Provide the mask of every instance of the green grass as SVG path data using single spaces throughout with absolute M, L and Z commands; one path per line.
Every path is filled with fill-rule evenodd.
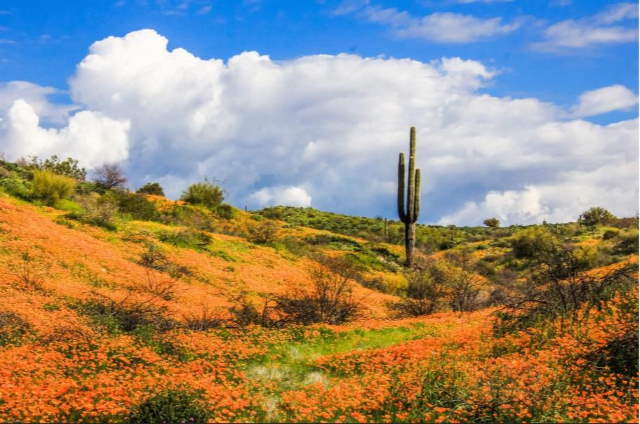
M 394 327 L 368 330 L 358 329 L 346 332 L 338 333 L 325 328 L 320 329 L 320 335 L 316 337 L 272 346 L 266 354 L 251 360 L 245 365 L 245 370 L 250 377 L 258 380 L 275 382 L 280 390 L 290 390 L 312 382 L 324 379 L 323 371 L 314 365 L 314 360 L 323 356 L 355 351 L 383 348 L 404 342 L 437 335 L 436 330 L 421 323 L 417 323 L 406 327 Z

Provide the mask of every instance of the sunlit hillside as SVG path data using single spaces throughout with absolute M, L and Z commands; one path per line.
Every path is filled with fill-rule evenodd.
M 215 186 L 204 182 L 177 201 L 166 199 L 155 186 L 135 193 L 104 180 L 87 182 L 73 161 L 0 163 L 0 421 L 15 422 L 302 422 L 554 422 L 558 421 L 627 422 L 636 420 L 638 409 L 638 368 L 637 219 L 606 216 L 601 221 L 500 228 L 417 227 L 417 267 L 406 270 L 399 221 L 340 216 L 310 209 L 272 208 L 249 213 L 226 204 Z

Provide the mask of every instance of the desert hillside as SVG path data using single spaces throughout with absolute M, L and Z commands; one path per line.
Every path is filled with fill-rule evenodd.
M 417 265 L 412 271 L 403 267 L 402 224 L 398 221 L 340 215 L 304 208 L 279 207 L 246 212 L 225 204 L 221 195 L 213 204 L 195 190 L 177 202 L 160 195 L 88 182 L 74 174 L 74 162 L 0 163 L 0 421 L 57 422 L 269 421 L 394 422 L 634 421 L 638 413 L 637 336 L 637 220 L 604 215 L 580 222 L 519 227 L 457 227 L 417 226 Z M 204 182 L 198 189 L 207 191 L 214 186 Z

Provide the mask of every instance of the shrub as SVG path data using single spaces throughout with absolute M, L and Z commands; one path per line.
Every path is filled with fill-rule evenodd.
M 166 224 L 177 225 L 181 225 L 207 231 L 212 231 L 214 228 L 214 222 L 212 217 L 210 211 L 200 206 L 184 205 L 174 205 L 170 208 L 162 212 L 159 219 L 162 222 Z
M 70 157 L 62 161 L 58 156 L 54 155 L 43 161 L 34 156 L 29 159 L 31 160 L 25 164 L 29 168 L 36 168 L 34 169 L 49 171 L 58 175 L 69 177 L 82 182 L 86 177 L 86 170 L 80 166 L 78 161 Z
M 158 271 L 167 273 L 174 278 L 179 278 L 183 276 L 187 276 L 192 274 L 190 270 L 187 267 L 176 264 L 170 261 L 164 254 L 158 245 L 154 243 L 146 243 L 147 250 L 142 254 L 138 264 Z
M 637 313 L 631 318 L 630 322 L 634 323 L 628 330 L 621 335 L 611 340 L 605 345 L 588 355 L 587 358 L 589 362 L 599 368 L 608 367 L 612 372 L 628 376 L 634 376 L 638 374 L 639 345 L 637 318 Z
M 94 181 L 97 186 L 105 190 L 116 188 L 122 188 L 127 181 L 127 179 L 124 175 L 120 167 L 116 164 L 105 164 L 94 171 Z
M 253 243 L 260 244 L 267 244 L 272 243 L 277 240 L 278 234 L 278 227 L 276 223 L 270 220 L 265 220 L 260 222 L 253 224 L 248 227 L 248 240 Z
M 116 201 L 112 197 L 106 196 L 100 196 L 95 193 L 91 195 L 79 197 L 78 200 L 82 208 L 82 212 L 73 212 L 67 215 L 69 217 L 91 225 L 100 226 L 109 230 L 115 230 L 116 226 L 114 220 L 118 209 Z
M 215 328 L 220 328 L 226 326 L 229 320 L 223 318 L 220 313 L 216 313 L 205 307 L 202 307 L 198 312 L 194 312 L 183 316 L 184 326 L 188 329 L 196 331 L 204 331 Z
M 157 302 L 157 297 L 135 298 L 130 294 L 119 300 L 114 299 L 97 293 L 94 293 L 92 298 L 80 304 L 80 310 L 91 318 L 95 324 L 106 328 L 112 333 L 118 333 L 122 332 L 129 333 L 144 327 L 150 327 L 160 331 L 166 331 L 176 327 L 176 323 L 172 320 L 166 317 L 166 307 L 160 306 Z
M 279 312 L 284 316 L 283 320 L 287 322 L 307 325 L 315 323 L 340 324 L 353 319 L 358 316 L 361 308 L 360 303 L 353 295 L 353 284 L 349 278 L 331 272 L 322 267 L 317 267 L 310 272 L 312 283 L 311 288 L 292 290 L 287 294 L 274 297 L 275 303 L 275 310 Z
M 0 311 L 0 346 L 5 346 L 11 344 L 16 344 L 20 342 L 23 337 L 31 330 L 31 326 L 18 315 L 13 312 L 5 311 Z
M 9 263 L 9 269 L 15 278 L 16 282 L 18 288 L 25 290 L 40 292 L 44 291 L 43 287 L 43 283 L 50 267 L 48 263 L 41 257 L 35 255 L 28 251 L 20 252 L 19 260 L 13 261 Z
M 52 206 L 57 202 L 62 199 L 68 198 L 73 192 L 76 184 L 75 180 L 69 177 L 61 176 L 49 171 L 35 171 L 33 174 L 33 180 L 32 197 L 43 200 L 47 205 Z
M 614 251 L 619 254 L 637 254 L 639 247 L 638 237 L 639 235 L 638 230 L 635 229 L 623 232 L 618 236 L 619 240 L 615 246 Z
M 616 237 L 620 234 L 620 231 L 617 229 L 606 229 L 603 234 L 602 237 L 603 240 L 608 240 L 612 239 Z
M 484 226 L 485 225 L 491 228 L 498 228 L 500 224 L 499 220 L 496 218 L 488 218 L 483 221 Z
M 121 213 L 129 215 L 133 219 L 150 221 L 159 219 L 159 213 L 154 203 L 150 201 L 142 195 L 120 190 L 115 190 L 110 193 L 115 199 L 118 205 L 118 208 Z
M 606 209 L 599 207 L 593 207 L 588 210 L 584 212 L 580 215 L 578 219 L 578 223 L 590 227 L 594 227 L 598 225 L 606 225 L 615 221 L 616 217 Z
M 0 188 L 10 195 L 20 198 L 24 200 L 30 200 L 32 193 L 32 183 L 20 177 L 16 173 L 12 173 L 8 176 L 0 179 Z
M 514 256 L 517 258 L 527 258 L 531 259 L 536 258 L 539 252 L 548 250 L 558 243 L 557 239 L 545 228 L 536 227 L 519 231 L 511 238 L 510 242 Z
M 134 424 L 156 424 L 175 423 L 204 424 L 208 423 L 212 415 L 211 411 L 207 407 L 203 399 L 204 395 L 202 391 L 198 391 L 189 389 L 169 389 L 156 394 L 134 407 L 124 422 Z
M 222 203 L 224 199 L 224 195 L 221 188 L 207 181 L 190 185 L 181 197 L 181 200 L 191 204 L 202 205 L 210 210 L 215 211 Z
M 231 219 L 233 218 L 235 214 L 234 209 L 233 207 L 227 204 L 221 204 L 215 211 L 217 216 L 223 219 Z
M 391 308 L 397 311 L 402 315 L 414 316 L 427 315 L 443 309 L 446 305 L 445 298 L 448 293 L 443 281 L 444 279 L 444 274 L 442 270 L 435 261 L 419 262 L 415 269 L 406 273 L 407 283 L 408 281 L 406 297 L 399 302 L 391 304 Z
M 141 194 L 148 194 L 153 195 L 164 196 L 164 192 L 163 189 L 159 183 L 155 182 L 151 182 L 145 184 L 136 191 L 136 193 Z
M 211 242 L 211 237 L 207 234 L 203 232 L 190 229 L 185 229 L 180 231 L 172 232 L 166 231 L 160 232 L 158 236 L 159 240 L 176 246 L 178 247 L 189 248 L 200 251 L 207 250 L 208 246 Z
M 603 275 L 585 273 L 585 264 L 576 254 L 576 250 L 568 247 L 558 246 L 540 253 L 540 261 L 517 299 L 499 313 L 494 329 L 499 334 L 520 330 L 557 317 L 564 323 L 566 319 L 575 320 L 583 307 L 583 313 L 588 313 L 589 309 L 613 297 L 616 293 L 630 289 L 637 283 L 632 276 L 636 269 L 635 265 L 625 265 Z

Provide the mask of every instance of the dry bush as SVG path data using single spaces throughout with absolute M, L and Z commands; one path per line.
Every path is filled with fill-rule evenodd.
M 183 315 L 184 327 L 191 330 L 200 331 L 205 331 L 214 328 L 230 327 L 229 319 L 225 317 L 219 312 L 214 311 L 203 305 L 198 311 Z
M 40 292 L 44 292 L 43 283 L 46 276 L 49 270 L 50 266 L 44 261 L 42 257 L 35 255 L 29 251 L 20 252 L 20 256 L 18 260 L 10 264 L 9 267 L 13 274 L 16 280 L 15 281 L 17 288 L 24 290 L 31 290 Z
M 78 213 L 72 213 L 67 216 L 91 225 L 100 226 L 113 231 L 116 227 L 114 220 L 118 212 L 118 206 L 116 201 L 110 196 L 100 196 L 94 192 L 86 196 L 80 196 L 76 199 L 82 208 L 82 212 Z
M 192 272 L 187 267 L 176 264 L 170 261 L 162 251 L 160 247 L 153 242 L 146 243 L 147 249 L 141 256 L 137 263 L 140 265 L 158 271 L 167 273 L 173 278 L 178 278 L 192 275 Z M 148 274 L 147 276 L 147 281 L 151 278 Z
M 95 334 L 81 327 L 69 326 L 55 327 L 52 332 L 43 337 L 42 341 L 46 344 L 74 342 L 84 344 L 91 344 L 95 337 Z
M 617 293 L 626 291 L 638 285 L 634 274 L 638 272 L 636 264 L 627 264 L 603 274 L 585 272 L 585 263 L 577 254 L 575 249 L 563 246 L 556 246 L 538 253 L 539 263 L 515 300 L 498 313 L 494 330 L 499 334 L 520 330 L 554 318 L 559 319 L 563 326 L 567 321 L 574 322 L 587 317 L 591 309 L 610 299 Z
M 332 272 L 323 267 L 316 267 L 309 272 L 312 282 L 311 287 L 292 289 L 288 294 L 273 297 L 275 304 L 274 309 L 283 315 L 288 322 L 306 325 L 316 323 L 339 324 L 355 319 L 360 314 L 361 308 L 361 301 L 357 299 L 353 293 L 353 283 L 350 278 Z
M 112 333 L 125 332 L 131 332 L 141 327 L 151 327 L 159 331 L 167 331 L 176 327 L 178 323 L 167 317 L 167 308 L 158 302 L 158 297 L 154 296 L 140 298 L 130 293 L 121 299 L 117 300 L 93 291 L 91 298 L 80 305 L 81 311 L 90 316 L 95 323 L 106 328 Z
M 259 325 L 265 327 L 284 327 L 288 325 L 307 325 L 316 323 L 339 324 L 352 320 L 361 315 L 362 301 L 356 298 L 353 292 L 354 283 L 348 278 L 332 272 L 321 266 L 309 270 L 312 282 L 311 287 L 297 288 L 291 288 L 287 293 L 280 295 L 263 296 L 262 300 L 258 306 L 242 294 L 233 299 L 235 305 L 228 309 L 232 316 L 231 322 L 233 326 L 242 327 L 249 325 Z
M 30 325 L 16 313 L 8 311 L 0 311 L 0 346 L 19 343 L 23 336 L 32 330 Z
M 270 220 L 266 220 L 250 225 L 247 230 L 248 232 L 248 240 L 253 243 L 260 244 L 267 244 L 272 243 L 277 240 L 278 236 L 278 231 L 279 229 L 276 223 Z
M 173 300 L 176 295 L 176 290 L 177 284 L 174 280 L 168 279 L 159 279 L 147 270 L 146 277 L 146 281 L 140 286 L 135 288 L 135 289 L 152 295 L 153 296 L 166 301 Z
M 418 316 L 431 314 L 439 311 L 445 308 L 448 291 L 444 283 L 444 271 L 437 261 L 427 260 L 417 260 L 415 268 L 405 274 L 408 282 L 407 289 L 407 296 L 398 302 L 392 303 L 388 306 L 397 312 L 400 316 Z

